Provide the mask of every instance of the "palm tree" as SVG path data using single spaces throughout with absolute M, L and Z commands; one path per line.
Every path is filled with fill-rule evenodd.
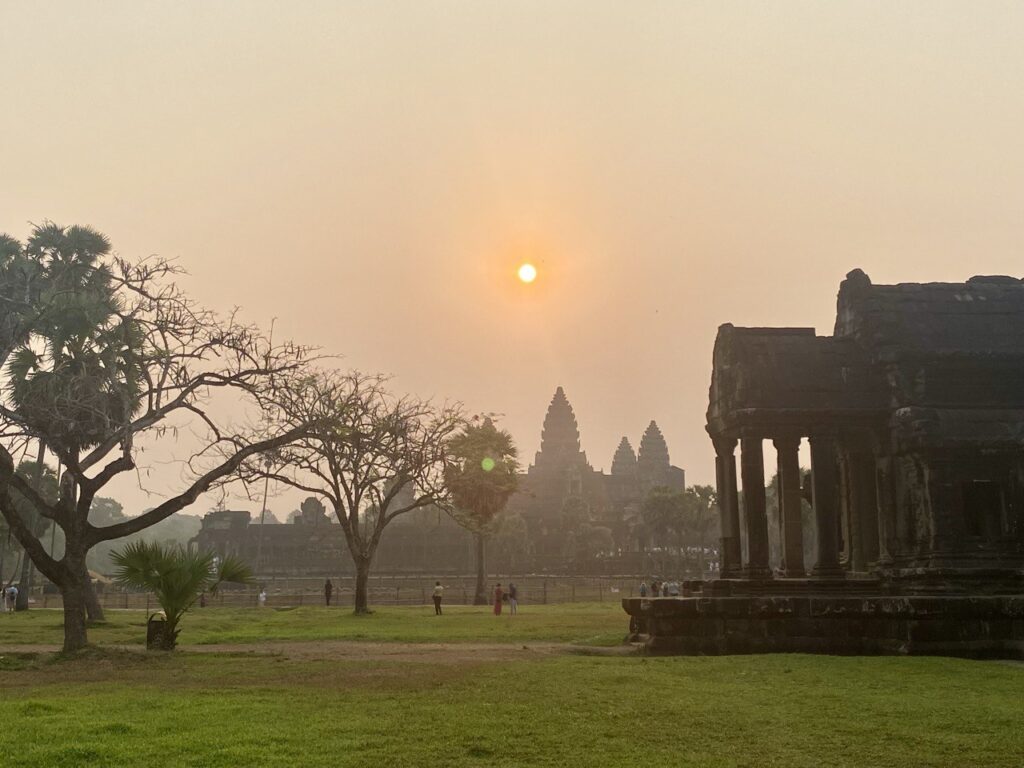
M 39 269 L 39 311 L 5 354 L 10 385 L 8 400 L 33 435 L 40 436 L 40 467 L 46 449 L 50 449 L 62 461 L 77 463 L 81 453 L 129 422 L 140 406 L 143 337 L 137 321 L 123 314 L 115 275 L 102 259 L 110 253 L 110 243 L 103 235 L 87 227 L 62 227 L 49 223 L 36 228 L 24 247 L 24 258 Z M 91 622 L 104 619 L 83 565 L 83 581 L 87 586 L 87 611 Z M 30 563 L 26 562 L 18 608 L 26 608 L 31 578 Z
M 112 553 L 111 557 L 116 566 L 115 581 L 123 585 L 148 590 L 154 594 L 165 615 L 165 623 L 157 647 L 166 650 L 174 650 L 179 632 L 178 625 L 184 615 L 205 591 L 215 594 L 221 583 L 247 584 L 252 582 L 252 572 L 244 562 L 231 556 L 220 559 L 212 552 L 189 552 L 179 545 L 139 542 L 128 543 L 121 551 Z
M 458 523 L 474 534 L 476 546 L 477 574 L 474 604 L 488 603 L 486 591 L 485 541 L 498 515 L 517 488 L 517 452 L 510 434 L 497 428 L 490 417 L 480 423 L 470 422 L 447 444 L 454 460 L 445 473 L 445 482 L 452 496 L 453 508 L 449 511 Z

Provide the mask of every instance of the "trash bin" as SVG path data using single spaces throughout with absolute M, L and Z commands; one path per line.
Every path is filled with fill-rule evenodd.
M 149 618 L 147 622 L 147 628 L 146 643 L 147 649 L 165 649 L 165 639 L 164 632 L 166 625 L 166 619 L 162 613 L 154 613 Z

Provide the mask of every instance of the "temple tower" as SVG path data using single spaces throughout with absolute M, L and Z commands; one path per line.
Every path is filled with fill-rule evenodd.
M 574 412 L 561 386 L 558 386 L 550 404 L 543 424 L 541 450 L 535 454 L 534 464 L 529 471 L 558 471 L 573 467 L 588 467 L 585 453 L 580 450 L 580 437 Z
M 636 477 L 637 473 L 637 457 L 627 437 L 622 437 L 619 445 L 614 455 L 611 466 L 611 474 L 614 476 L 629 477 Z
M 645 488 L 650 488 L 661 485 L 670 485 L 671 464 L 666 442 L 656 422 L 652 420 L 646 430 L 640 442 L 637 461 L 637 468 L 640 479 Z

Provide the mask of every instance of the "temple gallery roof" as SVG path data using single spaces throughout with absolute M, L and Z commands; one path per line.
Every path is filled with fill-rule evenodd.
M 874 285 L 860 269 L 850 272 L 840 286 L 837 316 L 834 332 L 836 337 L 853 337 L 879 357 L 898 355 L 1008 355 L 1024 358 L 1024 280 L 1004 276 L 975 276 L 962 283 L 904 283 L 893 285 Z
M 707 425 L 710 434 L 764 436 L 787 429 L 806 435 L 824 427 L 863 427 L 896 420 L 895 413 L 912 407 L 918 413 L 963 408 L 1007 410 L 1024 409 L 1024 281 L 1007 277 L 974 277 L 964 283 L 874 285 L 861 270 L 853 270 L 840 286 L 834 336 L 818 336 L 812 328 L 740 328 L 727 324 L 720 327 L 716 338 Z M 985 419 L 976 417 L 969 422 L 977 432 Z M 941 421 L 951 424 L 964 422 L 947 415 Z

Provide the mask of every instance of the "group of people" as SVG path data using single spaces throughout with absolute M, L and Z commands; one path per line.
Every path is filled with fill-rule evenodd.
M 501 615 L 503 603 L 508 602 L 510 614 L 516 614 L 518 607 L 518 589 L 514 583 L 510 583 L 506 591 L 499 582 L 494 589 L 494 615 Z M 432 598 L 435 610 L 435 615 L 443 615 L 442 605 L 445 588 L 440 581 L 436 581 L 432 593 Z M 334 586 L 331 580 L 327 579 L 324 584 L 323 590 L 326 606 L 330 606 L 334 590 Z M 261 585 L 257 597 L 257 606 L 262 607 L 266 606 L 267 596 L 266 587 Z
M 507 600 L 509 607 L 509 613 L 513 615 L 517 613 L 518 603 L 518 589 L 514 583 L 509 583 L 507 591 L 503 589 L 501 583 L 498 583 L 495 588 L 494 595 L 494 615 L 501 615 L 502 611 L 503 602 Z
M 4 612 L 10 613 L 15 611 L 18 594 L 18 587 L 11 585 L 2 590 L 3 594 L 3 608 Z
M 514 583 L 509 583 L 507 590 L 503 589 L 502 585 L 499 583 L 495 585 L 493 609 L 495 615 L 501 615 L 504 602 L 508 602 L 510 614 L 516 614 L 518 609 L 518 589 Z M 435 615 L 443 615 L 442 606 L 444 588 L 440 581 L 436 581 L 433 589 L 432 596 L 435 609 Z
M 681 595 L 679 583 L 676 580 L 659 582 L 657 579 L 653 579 L 649 587 L 645 581 L 641 581 L 639 588 L 639 594 L 641 598 L 650 597 L 677 597 Z

